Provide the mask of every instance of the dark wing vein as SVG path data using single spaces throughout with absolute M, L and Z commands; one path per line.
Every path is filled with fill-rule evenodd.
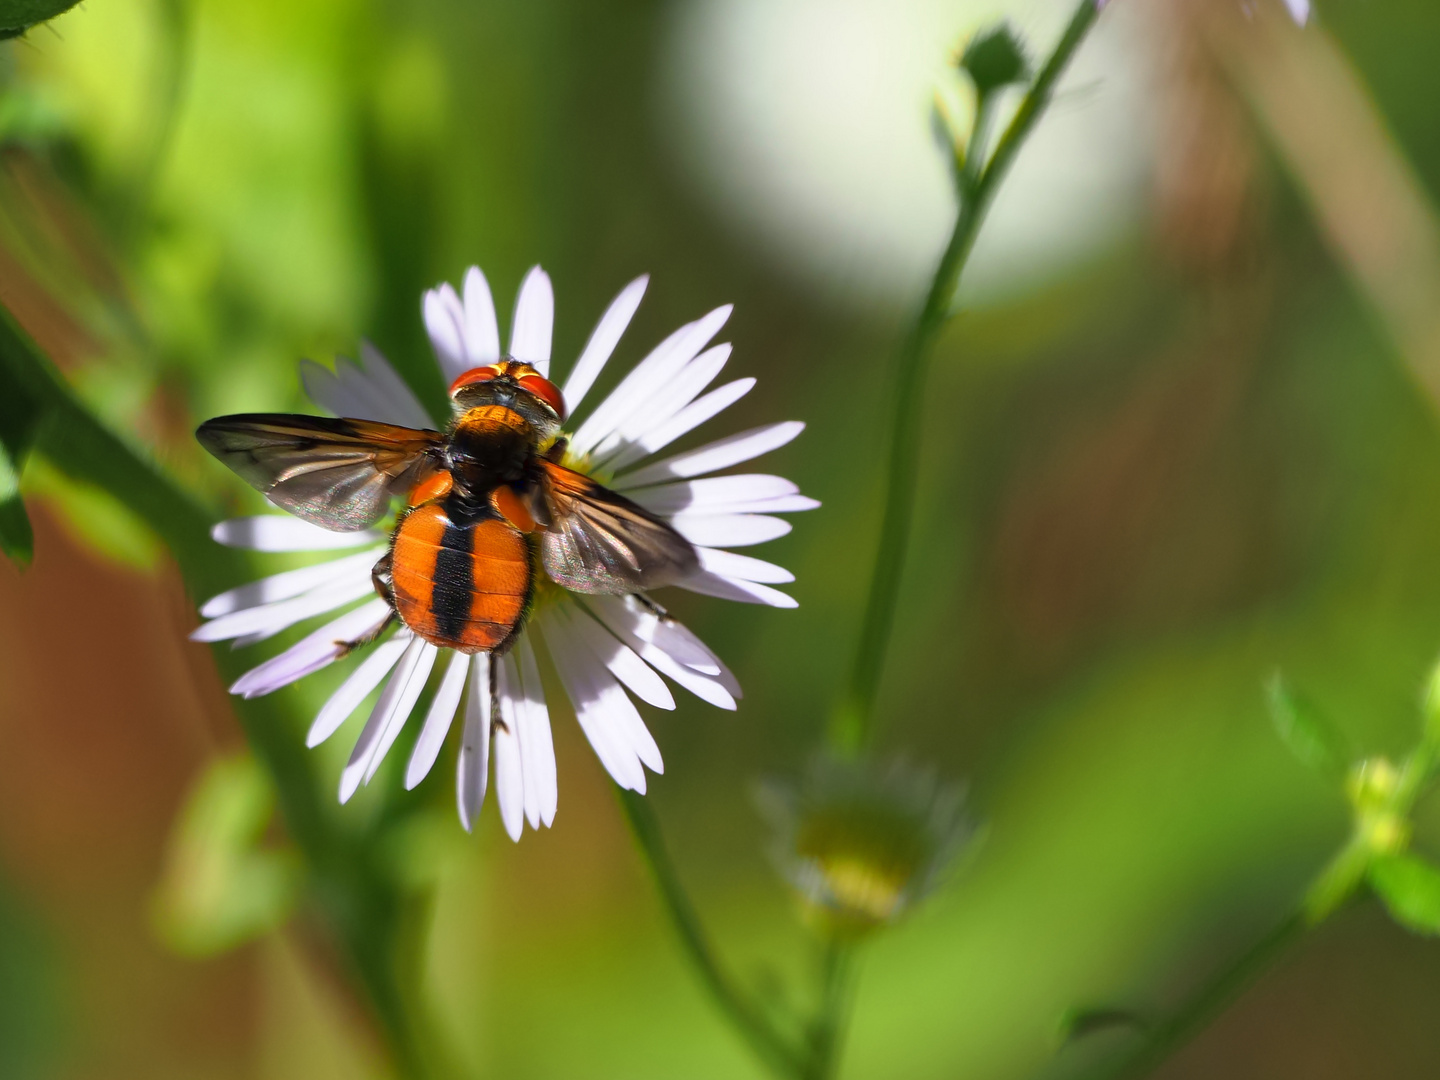
M 202 424 L 195 434 L 205 448 L 273 502 L 304 520 L 337 531 L 354 531 L 373 525 L 386 513 L 391 496 L 403 493 L 443 464 L 440 433 L 368 421 L 285 414 L 244 414 L 217 418 Z
M 698 569 L 698 558 L 691 544 L 665 523 L 631 501 L 576 472 L 548 462 L 543 462 L 544 490 L 551 520 L 542 538 L 542 557 L 549 577 L 566 588 L 580 593 L 620 595 L 675 584 Z

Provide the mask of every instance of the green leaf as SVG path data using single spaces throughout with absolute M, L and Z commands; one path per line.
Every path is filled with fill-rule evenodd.
M 1267 700 L 1274 725 L 1283 742 L 1302 763 L 1335 779 L 1343 779 L 1352 753 L 1347 741 L 1336 726 L 1309 700 L 1291 688 L 1278 671 L 1267 684 Z
M 274 814 L 274 793 L 267 775 L 251 756 L 242 754 L 214 761 L 202 775 L 176 819 L 163 875 L 153 900 L 152 915 L 157 934 L 169 947 L 185 955 L 206 956 L 224 951 L 280 925 L 294 907 L 301 879 L 299 862 L 289 850 L 259 848 L 260 841 Z
M 97 554 L 122 566 L 148 573 L 157 568 L 164 553 L 163 543 L 145 522 L 123 502 L 101 487 L 68 476 L 55 469 L 44 455 L 36 454 L 27 476 L 27 491 L 57 512 L 60 523 L 73 538 Z
M 32 27 L 60 15 L 77 4 L 80 0 L 0 0 L 0 39 L 12 38 L 22 34 Z
M 959 68 L 970 77 L 979 93 L 983 96 L 1006 85 L 1028 82 L 1030 78 L 1030 68 L 1019 39 L 1005 22 L 996 27 L 980 32 L 970 41 L 959 61 Z
M 1368 873 L 1369 883 L 1396 922 L 1413 932 L 1424 935 L 1440 935 L 1440 869 L 1416 855 L 1403 853 L 1378 857 L 1372 861 Z

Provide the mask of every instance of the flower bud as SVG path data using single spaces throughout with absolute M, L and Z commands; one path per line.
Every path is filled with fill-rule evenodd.
M 962 814 L 960 789 L 938 786 L 932 774 L 895 762 L 888 764 L 820 758 L 813 763 L 797 785 L 774 783 L 762 789 L 761 802 L 777 831 L 773 855 L 782 874 L 797 892 L 807 918 L 838 937 L 857 937 L 898 919 L 935 887 L 972 831 Z

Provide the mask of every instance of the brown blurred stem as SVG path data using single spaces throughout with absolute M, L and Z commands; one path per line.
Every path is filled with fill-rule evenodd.
M 366 854 L 368 835 L 343 829 L 320 801 L 319 785 L 289 717 L 275 698 L 237 703 L 236 711 L 252 749 L 275 781 L 286 829 L 307 860 L 313 896 L 344 951 L 402 1076 L 420 1079 L 432 1076 L 431 1033 L 418 1022 L 409 987 L 399 971 L 397 945 L 404 927 L 407 904 L 395 885 Z M 35 403 L 40 414 L 35 448 L 68 477 L 104 489 L 141 518 L 167 544 L 192 592 L 202 594 L 234 583 L 248 573 L 247 557 L 210 540 L 211 514 L 127 443 L 108 429 L 79 401 L 50 361 L 4 308 L 0 306 L 0 395 L 16 390 Z M 239 674 L 229 650 L 217 649 L 215 656 L 223 674 Z
M 875 703 L 893 623 L 913 519 L 926 365 L 938 336 L 951 317 L 959 280 L 993 197 L 1019 151 L 1051 101 L 1058 80 L 1098 16 L 1097 0 L 1081 0 L 1065 31 L 1029 89 L 990 157 L 985 160 L 986 134 L 993 102 L 984 94 L 977 103 L 977 115 L 964 165 L 956 177 L 959 206 L 953 230 L 923 303 L 896 356 L 885 468 L 887 483 L 881 530 L 857 652 L 847 690 L 832 718 L 829 734 L 831 748 L 846 754 L 858 753 L 873 736 Z

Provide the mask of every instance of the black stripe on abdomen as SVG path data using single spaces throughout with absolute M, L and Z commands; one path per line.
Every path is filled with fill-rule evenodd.
M 439 635 L 459 641 L 469 620 L 474 592 L 472 548 L 473 550 L 473 529 L 468 525 L 458 525 L 453 520 L 447 523 L 436 558 L 434 570 L 434 583 L 431 605 Z

